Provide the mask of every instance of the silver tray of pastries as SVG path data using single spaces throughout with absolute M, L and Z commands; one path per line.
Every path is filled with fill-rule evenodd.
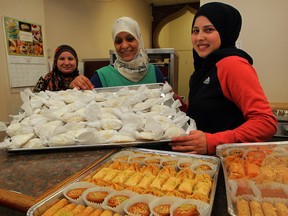
M 179 215 L 174 212 L 183 211 L 189 215 L 207 216 L 211 215 L 216 189 L 220 160 L 216 157 L 147 149 L 137 148 L 132 148 L 124 148 L 96 165 L 96 166 L 48 197 L 39 202 L 30 208 L 27 213 L 28 216 L 53 215 L 72 215 L 78 212 L 78 214 L 93 215 L 97 212 L 101 215 L 109 215 L 113 216 L 124 215 Z
M 156 84 L 136 85 L 119 87 L 97 88 L 93 90 L 82 91 L 75 89 L 71 89 L 64 91 L 53 92 L 49 91 L 43 91 L 39 93 L 33 93 L 31 90 L 27 89 L 20 93 L 23 103 L 21 107 L 21 112 L 17 115 L 11 116 L 13 119 L 6 130 L 7 136 L 1 144 L 0 142 L 0 148 L 12 152 L 55 149 L 81 148 L 94 147 L 115 146 L 128 147 L 146 144 L 169 142 L 172 137 L 178 136 L 186 134 L 195 127 L 190 118 L 178 108 L 182 105 L 179 100 L 174 100 L 171 86 L 166 83 L 164 84 Z
M 277 216 L 288 215 L 288 141 L 280 141 L 278 142 L 242 143 L 243 144 L 225 144 L 217 147 L 217 154 L 220 158 L 222 163 L 225 181 L 228 207 L 229 214 L 233 216 L 260 215 L 273 215 Z

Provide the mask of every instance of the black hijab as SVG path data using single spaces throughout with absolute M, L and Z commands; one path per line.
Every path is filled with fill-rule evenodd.
M 78 57 L 76 52 L 71 46 L 67 45 L 62 45 L 58 47 L 57 47 L 55 51 L 54 57 L 53 68 L 49 75 L 49 76 L 44 77 L 48 79 L 49 79 L 48 88 L 49 90 L 54 91 L 65 90 L 69 88 L 69 85 L 74 79 L 76 77 L 79 75 L 78 64 Z M 59 69 L 57 65 L 57 62 L 60 56 L 63 52 L 69 52 L 75 57 L 76 61 L 76 68 L 72 73 L 68 74 L 63 74 Z
M 222 3 L 218 2 L 212 2 L 203 5 L 199 8 L 194 17 L 192 25 L 192 30 L 195 23 L 196 18 L 200 16 L 205 16 L 214 26 L 218 32 L 220 36 L 221 42 L 220 48 L 216 50 L 211 53 L 204 59 L 200 57 L 193 48 L 194 65 L 195 71 L 193 74 L 193 79 L 190 80 L 190 91 L 195 91 L 201 81 L 207 77 L 206 72 L 220 60 L 225 57 L 234 55 L 235 56 L 239 56 L 247 59 L 250 64 L 253 64 L 253 60 L 244 50 L 237 49 L 235 45 L 240 33 L 242 23 L 242 19 L 241 15 L 237 9 L 227 4 Z

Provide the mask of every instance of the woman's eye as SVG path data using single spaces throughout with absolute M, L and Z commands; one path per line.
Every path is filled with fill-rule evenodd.
M 205 31 L 209 33 L 215 31 L 215 29 L 213 28 L 207 28 Z
M 126 40 L 129 42 L 132 42 L 136 39 L 132 36 L 128 36 L 127 38 L 126 36 Z
M 123 40 L 120 38 L 115 38 L 115 42 L 113 43 L 117 44 L 121 44 Z
M 200 31 L 197 29 L 193 29 L 192 32 L 192 34 L 196 34 Z
M 71 57 L 69 57 L 68 60 L 71 61 L 75 60 L 75 58 Z

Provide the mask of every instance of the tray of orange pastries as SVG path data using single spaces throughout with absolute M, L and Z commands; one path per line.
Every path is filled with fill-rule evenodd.
M 282 141 L 280 142 L 244 143 L 242 144 L 225 144 L 217 147 L 216 153 L 220 158 L 223 168 L 227 194 L 228 212 L 232 215 L 244 216 L 255 215 L 269 215 L 281 216 L 288 215 L 288 141 Z
M 217 157 L 156 150 L 130 147 L 121 150 L 113 154 L 69 184 L 60 189 L 50 196 L 31 207 L 26 214 L 29 216 L 43 216 L 52 215 L 56 216 L 65 215 L 99 215 L 103 216 L 108 215 L 112 216 L 123 215 L 139 216 L 144 215 L 172 215 L 179 216 L 183 215 L 200 216 L 207 216 L 211 215 L 217 183 L 220 161 Z

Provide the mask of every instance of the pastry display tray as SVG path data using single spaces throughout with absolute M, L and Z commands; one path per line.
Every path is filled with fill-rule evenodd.
M 270 172 L 282 165 L 285 166 L 286 174 L 288 168 L 286 162 L 281 163 L 281 161 L 288 161 L 288 141 L 278 141 L 276 142 L 241 143 L 229 144 L 225 144 L 217 146 L 216 153 L 220 159 L 223 169 L 227 199 L 228 209 L 228 213 L 233 216 L 238 216 L 237 203 L 241 206 L 240 202 L 244 200 L 245 204 L 249 209 L 252 216 L 253 214 L 253 207 L 255 203 L 257 205 L 264 211 L 263 203 L 269 203 L 271 209 L 275 209 L 275 203 L 280 203 L 288 206 L 287 182 L 280 182 L 281 176 L 276 174 L 272 182 L 272 175 L 268 178 L 265 174 L 266 165 Z M 239 175 L 241 168 L 239 168 L 242 162 L 244 163 L 243 168 L 243 176 Z M 276 165 L 273 165 L 279 158 L 280 164 Z M 237 157 L 237 161 L 232 164 L 231 161 Z M 281 197 L 279 197 L 277 193 L 281 190 Z M 263 215 L 272 215 L 268 213 L 263 212 Z
M 111 143 L 91 144 L 71 145 L 61 146 L 54 146 L 38 148 L 24 148 L 12 149 L 8 149 L 7 152 L 16 154 L 19 153 L 39 152 L 52 151 L 64 151 L 72 150 L 70 151 L 77 150 L 97 149 L 112 148 L 135 147 L 139 146 L 144 147 L 151 147 L 156 144 L 159 148 L 159 145 L 165 145 L 171 141 L 172 140 L 159 140 L 157 141 L 143 141 L 131 142 L 115 143 Z
M 74 184 L 80 183 L 88 179 L 92 176 L 104 166 L 113 162 L 118 155 L 122 157 L 124 153 L 131 153 L 132 157 L 139 155 L 146 155 L 146 159 L 154 158 L 158 156 L 165 158 L 177 158 L 178 160 L 182 159 L 186 160 L 186 159 L 200 163 L 213 164 L 213 175 L 211 172 L 210 175 L 213 182 L 210 193 L 210 199 L 208 203 L 197 200 L 195 202 L 203 203 L 206 208 L 205 214 L 201 214 L 201 216 L 207 216 L 211 215 L 213 205 L 215 197 L 218 175 L 220 164 L 219 158 L 212 156 L 197 155 L 159 150 L 146 149 L 142 148 L 128 147 L 130 148 L 125 148 L 113 154 L 79 177 L 66 185 L 46 198 L 40 201 L 30 208 L 27 212 L 27 216 L 40 216 L 48 209 L 60 200 L 66 197 L 64 195 L 65 190 L 70 187 Z M 140 163 L 139 159 L 136 161 Z M 192 199 L 188 199 L 191 200 L 196 200 Z M 83 204 L 87 206 L 87 204 Z
M 171 139 L 144 140 L 138 139 L 135 141 L 131 141 L 127 142 L 123 141 L 119 142 L 113 142 L 95 143 L 91 144 L 87 143 L 77 143 L 69 145 L 56 145 L 44 147 L 40 147 L 18 148 L 10 148 L 4 149 L 7 151 L 13 153 L 29 152 L 31 151 L 35 152 L 39 151 L 62 150 L 71 150 L 75 149 L 77 150 L 81 149 L 94 148 L 117 147 L 132 147 L 139 146 L 141 147 L 146 146 L 150 146 L 156 144 L 160 145 L 170 143 Z M 160 83 L 155 84 L 135 85 L 127 86 L 129 90 L 136 90 L 140 88 L 141 86 L 145 86 L 149 89 L 159 89 L 163 88 L 164 84 Z M 94 89 L 98 93 L 112 93 L 112 94 L 117 92 L 124 88 L 124 86 L 119 87 L 96 88 Z M 164 104 L 170 107 L 171 107 L 174 102 L 175 102 L 173 98 L 170 98 L 164 102 Z M 185 130 L 189 127 L 188 122 L 186 122 L 182 128 Z M 166 94 L 162 93 L 160 97 L 164 98 Z M 175 109 L 179 110 L 178 108 Z

